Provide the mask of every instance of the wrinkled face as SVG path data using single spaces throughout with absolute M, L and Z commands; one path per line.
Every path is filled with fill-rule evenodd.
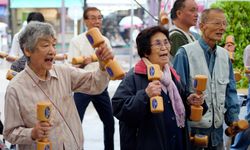
M 87 15 L 87 19 L 84 20 L 85 23 L 88 29 L 90 29 L 94 27 L 96 27 L 100 29 L 101 29 L 102 25 L 103 16 L 102 16 L 100 12 L 96 10 L 91 10 L 93 11 L 88 11 Z
M 169 41 L 165 35 L 165 34 L 164 34 L 160 32 L 157 33 L 151 37 L 150 44 L 151 42 L 151 54 L 146 56 L 149 60 L 151 63 L 155 64 L 159 64 L 161 68 L 163 68 L 165 64 L 169 63 L 170 49 L 170 45 Z
M 37 43 L 33 52 L 28 50 L 25 50 L 25 52 L 26 56 L 30 57 L 30 61 L 29 63 L 30 67 L 34 69 L 37 72 L 44 72 L 49 71 L 52 67 L 54 58 L 56 54 L 56 50 L 55 47 L 56 43 L 56 39 L 52 37 L 48 37 L 48 38 L 39 39 Z
M 224 33 L 226 29 L 227 24 L 225 15 L 223 14 L 225 13 L 215 11 L 211 11 L 208 15 L 207 19 L 204 23 L 200 23 L 200 28 L 202 32 L 202 36 L 205 41 L 211 44 L 216 44 L 216 42 L 220 42 Z
M 188 27 L 195 26 L 197 22 L 198 18 L 198 6 L 194 0 L 186 0 L 184 3 L 184 8 L 183 8 L 177 12 L 178 16 L 178 19 L 179 17 L 181 21 L 182 19 L 182 23 L 188 26 Z

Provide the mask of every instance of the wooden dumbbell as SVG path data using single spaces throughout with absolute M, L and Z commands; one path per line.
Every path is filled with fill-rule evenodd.
M 207 77 L 208 76 L 202 75 L 196 75 L 194 81 L 194 87 L 196 91 L 196 92 L 198 95 L 202 94 L 202 92 L 206 89 Z M 191 109 L 190 120 L 195 121 L 200 121 L 202 117 L 203 109 L 203 108 L 204 107 L 200 106 L 191 105 Z
M 7 81 L 8 80 L 12 80 L 13 77 L 17 75 L 15 74 L 19 73 L 13 70 L 8 70 L 6 76 Z
M 75 65 L 82 64 L 84 62 L 85 56 L 80 56 L 76 57 L 73 57 L 72 60 L 72 64 Z
M 162 11 L 160 13 L 160 24 L 163 25 L 164 25 L 169 23 L 169 20 L 166 12 Z
M 66 54 L 57 54 L 54 58 L 54 60 L 59 61 L 63 61 L 67 59 L 68 55 Z
M 52 106 L 51 102 L 47 101 L 42 101 L 37 104 L 37 120 L 41 122 L 49 122 L 51 118 L 51 114 Z M 37 150 L 52 150 L 52 143 L 48 140 L 50 139 L 44 138 L 42 139 L 37 141 Z
M 249 126 L 248 121 L 244 120 L 241 120 L 234 122 L 225 130 L 225 134 L 230 137 L 233 137 L 234 136 L 239 132 L 246 130 Z
M 208 147 L 208 136 L 207 135 L 195 134 L 194 136 L 190 136 L 190 141 L 195 145 L 199 147 L 204 147 L 204 148 Z
M 115 80 L 120 79 L 124 77 L 125 73 L 117 62 L 111 59 L 108 60 L 104 61 L 103 61 L 105 68 L 109 75 L 111 80 Z M 102 35 L 99 30 L 99 29 L 94 27 L 88 31 L 86 35 L 88 40 L 92 46 L 94 48 L 100 47 L 99 46 L 99 45 L 105 42 L 105 41 Z
M 147 72 L 148 80 L 150 81 L 159 80 L 161 77 L 162 71 L 161 73 L 160 66 L 157 64 L 149 64 L 151 65 L 147 65 Z M 160 96 L 155 96 L 150 98 L 150 108 L 152 113 L 160 113 L 164 111 L 163 102 L 163 98 Z

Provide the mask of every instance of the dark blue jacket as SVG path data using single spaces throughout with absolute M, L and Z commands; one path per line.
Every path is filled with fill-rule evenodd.
M 113 111 L 115 117 L 119 120 L 120 130 L 120 138 L 121 150 L 177 150 L 185 150 L 189 149 L 189 136 L 187 128 L 187 121 L 184 128 L 177 128 L 174 112 L 168 95 L 162 92 L 162 96 L 164 100 L 164 113 L 151 113 L 150 110 L 149 98 L 145 91 L 145 89 L 148 85 L 149 82 L 147 78 L 146 71 L 146 66 L 142 60 L 138 64 L 127 73 L 125 78 L 124 78 L 119 86 L 112 99 Z M 179 90 L 180 94 L 184 101 L 186 101 L 186 97 L 190 94 L 182 91 L 179 77 L 171 67 L 172 77 L 177 86 Z

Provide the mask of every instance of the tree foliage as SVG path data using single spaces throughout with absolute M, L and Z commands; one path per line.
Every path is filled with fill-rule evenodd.
M 227 29 L 224 35 L 224 37 L 221 43 L 219 44 L 224 45 L 225 41 L 225 37 L 228 35 L 232 35 L 235 37 L 236 47 L 234 58 L 235 58 L 234 66 L 234 70 L 236 70 L 240 71 L 243 77 L 243 78 L 237 85 L 237 87 L 247 87 L 247 82 L 248 84 L 246 77 L 244 77 L 244 76 L 243 53 L 246 46 L 250 44 L 250 2 L 248 1 L 243 1 L 245 2 L 239 1 L 218 1 L 210 6 L 213 8 L 220 8 L 224 10 L 227 20 L 228 24 Z

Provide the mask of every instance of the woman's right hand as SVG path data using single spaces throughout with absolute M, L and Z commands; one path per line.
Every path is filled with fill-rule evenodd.
M 162 91 L 161 86 L 161 85 L 160 81 L 156 80 L 151 82 L 150 82 L 145 90 L 148 96 L 151 97 L 157 96 L 161 95 L 161 89 Z
M 51 129 L 51 124 L 48 122 L 38 122 L 32 130 L 31 135 L 31 136 L 33 140 L 38 140 L 46 138 L 48 138 L 49 134 L 49 130 Z

